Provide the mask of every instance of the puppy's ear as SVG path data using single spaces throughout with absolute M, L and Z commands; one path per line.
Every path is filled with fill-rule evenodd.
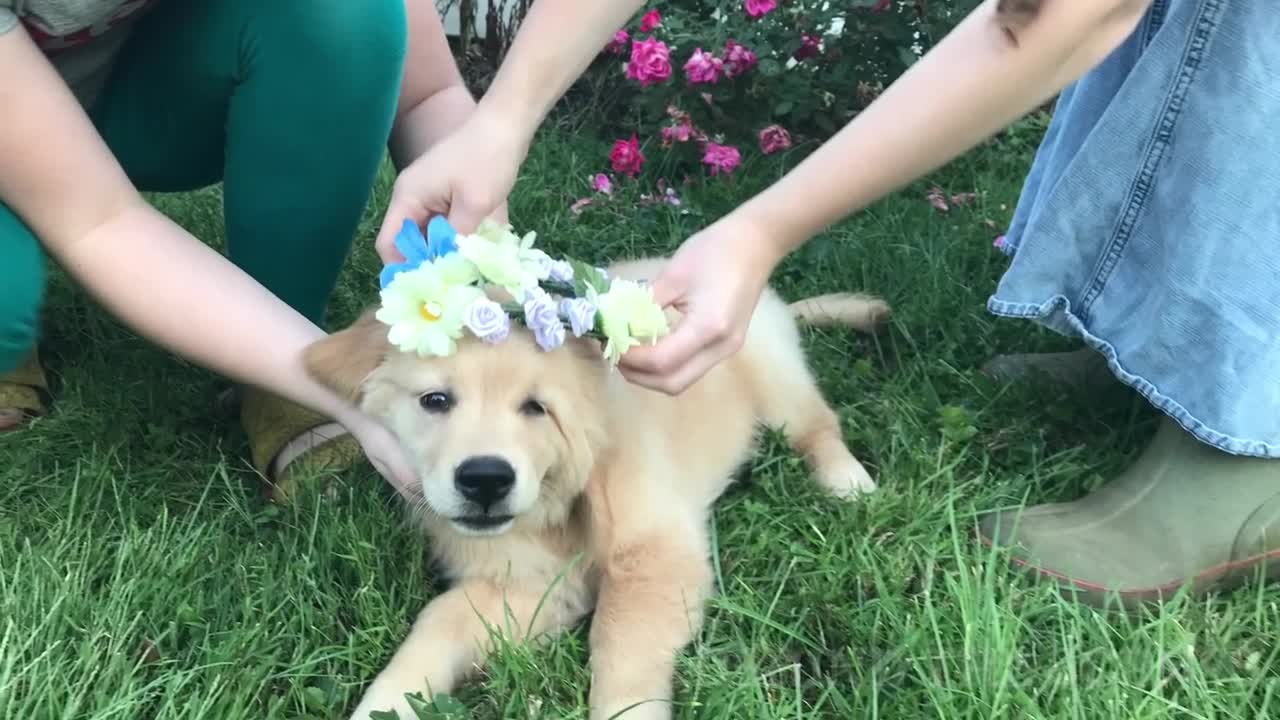
M 312 344 L 304 351 L 304 363 L 309 374 L 318 381 L 354 401 L 358 401 L 362 393 L 362 386 L 365 380 L 383 361 L 391 349 L 387 336 L 387 327 L 375 319 L 373 310 L 365 313 L 350 326 Z
M 562 458 L 559 472 L 568 486 L 578 491 L 585 488 L 602 453 L 607 449 L 609 442 L 606 411 L 604 405 L 607 373 L 596 345 L 580 340 L 573 340 L 564 344 L 557 352 L 565 352 L 564 361 L 553 373 L 553 380 L 557 386 L 558 428 L 565 442 L 567 457 Z

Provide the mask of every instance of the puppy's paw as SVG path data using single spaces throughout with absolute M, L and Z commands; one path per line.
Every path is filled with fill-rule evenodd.
M 374 713 L 395 712 L 401 720 L 416 720 L 417 715 L 408 701 L 405 693 L 398 693 L 370 691 L 362 698 L 358 706 L 351 716 L 349 720 L 371 720 Z
M 592 707 L 590 715 L 591 720 L 672 720 L 672 703 L 668 700 L 646 700 L 624 701 L 614 700 L 604 705 Z
M 844 500 L 853 500 L 862 495 L 871 493 L 877 489 L 877 485 L 865 468 L 855 459 L 851 457 L 848 460 L 832 467 L 826 468 L 818 475 L 819 484 L 836 498 Z

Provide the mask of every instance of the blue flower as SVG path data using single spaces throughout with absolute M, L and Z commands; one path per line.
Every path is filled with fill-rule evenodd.
M 444 216 L 437 215 L 429 221 L 425 238 L 415 220 L 405 219 L 399 232 L 394 239 L 396 249 L 406 258 L 405 262 L 390 264 L 384 267 L 380 275 L 381 288 L 385 289 L 399 272 L 413 271 L 423 264 L 457 251 L 456 237 L 457 233 Z

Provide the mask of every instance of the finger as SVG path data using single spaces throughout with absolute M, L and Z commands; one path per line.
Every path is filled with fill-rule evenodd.
M 427 218 L 411 212 L 410 206 L 406 203 L 400 201 L 393 197 L 384 216 L 375 244 L 377 252 L 384 265 L 402 262 L 406 259 L 395 246 L 395 237 L 403 225 L 405 219 L 411 218 L 420 225 L 425 225 Z
M 672 396 L 682 393 L 701 379 L 728 354 L 720 347 L 714 346 L 697 355 L 673 373 L 665 374 L 655 374 L 639 372 L 629 369 L 620 369 L 629 382 Z
M 502 223 L 509 223 L 509 208 L 507 202 L 502 202 L 489 215 L 495 222 Z
M 385 480 L 391 485 L 400 496 L 406 500 L 412 501 L 415 494 L 413 486 L 413 474 L 404 463 L 392 462 L 390 466 L 379 459 L 370 457 L 370 460 L 374 467 Z
M 481 222 L 493 212 L 497 204 L 485 201 L 478 201 L 468 196 L 459 194 L 453 198 L 447 217 L 449 223 L 459 234 L 468 234 L 474 232 Z
M 715 340 L 704 335 L 696 321 L 688 318 L 682 322 L 678 323 L 672 333 L 661 338 L 654 345 L 641 345 L 633 347 L 620 358 L 619 367 L 640 375 L 670 375 L 687 363 Z
M 665 308 L 675 303 L 679 298 L 678 283 L 674 280 L 671 266 L 669 262 L 658 274 L 653 281 L 652 286 L 654 300 L 660 308 Z

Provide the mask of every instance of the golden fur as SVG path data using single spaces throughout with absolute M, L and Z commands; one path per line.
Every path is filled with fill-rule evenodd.
M 590 718 L 669 718 L 675 656 L 698 632 L 704 601 L 712 589 L 707 526 L 709 509 L 753 451 L 759 425 L 781 428 L 792 446 L 807 458 L 821 487 L 844 499 L 875 488 L 874 482 L 844 444 L 838 418 L 823 399 L 803 356 L 796 320 L 873 330 L 886 319 L 889 307 L 879 300 L 851 294 L 828 295 L 788 305 L 768 289 L 756 309 L 743 349 L 676 398 L 631 385 L 604 364 L 597 341 L 572 339 L 556 351 L 542 352 L 523 328 L 496 346 L 465 338 L 454 356 L 426 359 L 399 353 L 387 344 L 385 328 L 368 315 L 309 349 L 308 365 L 313 375 L 358 399 L 362 407 L 387 423 L 403 443 L 422 481 L 421 520 L 452 587 L 423 608 L 405 642 L 369 687 L 354 715 L 366 719 L 372 711 L 393 709 L 410 718 L 404 694 L 449 692 L 484 661 L 492 630 L 518 641 L 567 628 L 595 610 L 590 632 L 592 675 Z M 515 482 L 501 508 L 513 519 L 490 529 L 464 526 L 459 513 L 474 512 L 456 488 L 455 471 L 465 459 L 501 457 L 514 471 Z M 616 264 L 610 272 L 628 278 L 655 277 L 663 260 L 652 259 Z M 452 403 L 444 412 L 423 402 L 443 403 L 437 393 L 448 393 Z

